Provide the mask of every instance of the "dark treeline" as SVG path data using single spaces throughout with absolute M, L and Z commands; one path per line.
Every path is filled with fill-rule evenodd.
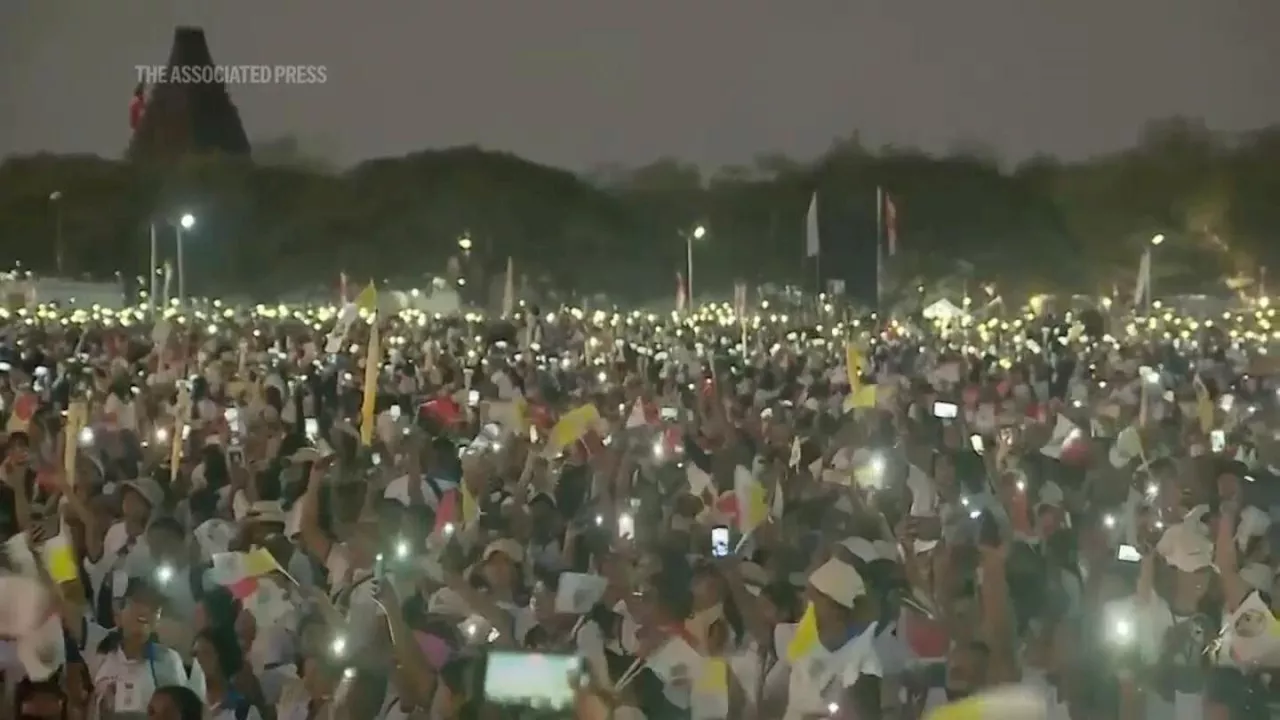
M 1162 287 L 1191 291 L 1220 290 L 1225 276 L 1257 277 L 1280 262 L 1280 126 L 1233 138 L 1214 134 L 1196 122 L 1174 119 L 1150 123 L 1133 149 L 1084 162 L 1066 163 L 1045 157 L 1004 169 L 980 152 L 937 157 L 902 148 L 867 149 L 854 139 L 836 142 L 819 160 L 802 162 L 774 155 L 707 174 L 686 163 L 665 159 L 637 169 L 603 171 L 588 177 L 471 147 L 424 151 L 398 158 L 372 160 L 340 173 L 275 158 L 271 163 L 224 157 L 191 157 L 175 162 L 113 161 L 95 157 L 42 155 L 7 159 L 0 167 L 0 236 L 5 256 L 39 272 L 53 273 L 60 236 L 67 274 L 101 277 L 138 275 L 146 265 L 148 222 L 158 219 L 163 247 L 173 242 L 164 221 L 189 211 L 199 218 L 186 243 L 189 282 L 195 292 L 246 293 L 265 298 L 306 287 L 332 286 L 338 273 L 400 281 L 443 272 L 465 233 L 473 242 L 463 266 L 476 287 L 489 286 L 512 255 L 521 275 L 566 291 L 609 293 L 621 299 L 646 300 L 671 296 L 685 257 L 684 232 L 701 223 L 710 231 L 695 249 L 696 290 L 726 296 L 734 280 L 814 283 L 814 266 L 804 261 L 805 210 L 815 189 L 820 197 L 824 276 L 858 279 L 874 259 L 876 186 L 895 199 L 900 253 L 890 269 L 901 285 L 963 275 L 972 282 L 996 280 L 1006 292 L 1049 291 L 1092 292 L 1131 284 L 1142 248 L 1158 232 L 1168 239 L 1156 253 L 1156 274 Z

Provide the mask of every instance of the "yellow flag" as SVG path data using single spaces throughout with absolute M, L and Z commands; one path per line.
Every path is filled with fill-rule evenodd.
M 1193 386 L 1196 395 L 1197 415 L 1202 432 L 1207 434 L 1213 430 L 1215 423 L 1215 408 L 1207 388 L 1198 374 L 1193 378 Z
M 723 694 L 728 692 L 728 666 L 725 660 L 721 658 L 711 658 L 706 661 L 695 683 L 694 692 L 708 694 Z
M 247 577 L 257 577 L 269 574 L 281 569 L 275 558 L 264 548 L 260 547 L 244 554 L 244 570 Z
M 735 468 L 734 481 L 735 498 L 738 506 L 738 519 L 739 531 L 744 535 L 748 535 L 765 522 L 769 514 L 767 489 L 744 467 L 740 465 Z
M 81 430 L 85 427 L 87 420 L 87 407 L 83 401 L 75 401 L 70 404 L 67 412 L 66 429 L 64 435 L 64 469 L 66 480 L 69 485 L 75 485 L 77 466 L 78 440 Z
M 555 456 L 568 446 L 580 439 L 601 420 L 597 408 L 592 404 L 586 404 L 571 411 L 560 418 L 550 432 L 547 447 L 548 456 Z
M 60 534 L 43 543 L 41 554 L 50 577 L 57 584 L 74 581 L 79 577 L 75 553 L 71 543 L 66 535 Z
M 846 411 L 854 409 L 868 409 L 877 407 L 877 385 L 862 384 L 853 388 L 850 394 L 845 401 L 845 407 Z
M 864 370 L 865 361 L 861 353 L 852 343 L 846 346 L 846 367 L 849 385 L 851 390 L 855 391 L 862 385 L 862 381 L 861 377 Z
M 471 492 L 465 480 L 463 480 L 458 486 L 461 502 L 462 524 L 467 526 L 474 522 L 479 516 L 479 509 L 478 504 L 474 496 Z
M 527 432 L 531 424 L 528 412 L 528 404 L 523 396 L 518 396 L 513 402 L 514 418 L 518 425 L 518 431 L 522 433 Z
M 819 642 L 816 615 L 813 605 L 809 604 L 806 609 L 787 648 L 786 655 L 788 662 L 794 663 L 807 656 L 817 647 Z
M 376 311 L 377 307 L 377 292 L 375 284 L 371 281 L 360 293 L 356 298 L 354 303 L 358 309 L 372 313 Z
M 368 448 L 372 444 L 374 433 L 374 415 L 378 384 L 381 355 L 378 318 L 375 312 L 370 332 L 364 376 L 363 398 L 361 412 L 360 436 L 362 445 Z

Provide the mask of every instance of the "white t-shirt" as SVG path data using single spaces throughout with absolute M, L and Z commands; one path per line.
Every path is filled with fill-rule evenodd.
M 93 677 L 95 700 L 102 711 L 101 717 L 116 718 L 145 718 L 148 703 L 157 688 L 172 685 L 186 685 L 188 680 L 181 658 L 177 651 L 154 643 L 151 647 L 152 658 L 134 661 L 128 660 L 119 649 L 98 656 Z
M 1046 674 L 1043 670 L 1036 668 L 1024 667 L 1020 684 L 1033 687 L 1044 696 L 1046 704 L 1046 720 L 1070 720 L 1069 705 L 1064 701 L 1059 700 L 1056 687 L 1050 683 Z
M 786 652 L 797 625 L 780 626 L 776 636 L 780 660 L 770 671 L 765 687 L 775 686 L 783 675 L 787 678 L 787 708 L 783 720 L 797 720 L 812 715 L 829 715 L 831 705 L 843 702 L 843 690 L 853 686 L 861 675 L 883 676 L 883 671 L 875 649 L 874 638 L 876 624 L 872 623 L 868 628 L 833 652 L 819 644 L 805 656 L 793 663 L 786 660 Z
M 102 557 L 95 564 L 84 558 L 83 564 L 88 576 L 95 599 L 107 577 L 114 569 L 126 570 L 126 560 L 131 564 L 139 564 L 146 558 L 132 559 L 133 555 L 147 555 L 150 551 L 138 551 L 139 546 L 145 545 L 141 538 L 137 538 L 129 552 L 125 553 L 125 547 L 130 544 L 124 521 L 119 521 L 110 526 L 104 537 Z M 122 593 L 124 588 L 115 588 L 115 593 Z

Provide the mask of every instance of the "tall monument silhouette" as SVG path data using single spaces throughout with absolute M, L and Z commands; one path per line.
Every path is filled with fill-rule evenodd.
M 250 145 L 236 108 L 223 82 L 163 83 L 152 86 L 149 90 L 141 85 L 136 89 L 129 116 L 133 131 L 127 154 L 132 160 L 169 160 L 191 155 L 214 154 L 249 156 Z M 174 77 L 174 67 L 185 66 L 214 67 L 203 29 L 193 27 L 177 27 L 165 77 Z

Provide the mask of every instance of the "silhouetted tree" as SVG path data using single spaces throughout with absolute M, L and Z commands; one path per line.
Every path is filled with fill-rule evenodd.
M 474 147 L 428 150 L 398 158 L 370 160 L 344 172 L 323 172 L 299 163 L 256 162 L 222 153 L 187 152 L 171 162 L 119 162 L 84 156 L 20 156 L 0 163 L 0 234 L 7 256 L 39 271 L 51 272 L 55 263 L 49 195 L 57 190 L 68 265 L 78 274 L 140 274 L 146 262 L 148 224 L 192 211 L 200 219 L 188 240 L 188 282 L 193 291 L 273 296 L 300 288 L 331 284 L 339 271 L 409 283 L 442 271 L 465 232 L 472 240 L 463 269 L 477 288 L 490 287 L 512 256 L 520 272 L 565 294 L 604 292 L 623 300 L 671 300 L 675 273 L 685 266 L 685 232 L 704 222 L 711 232 L 695 248 L 697 292 L 728 298 L 734 280 L 814 285 L 813 267 L 804 258 L 805 215 L 813 192 L 820 196 L 825 277 L 858 279 L 874 266 L 875 188 L 888 190 L 898 207 L 899 252 L 888 267 L 898 287 L 962 276 L 971 283 L 995 281 L 1006 296 L 1045 291 L 1091 292 L 1133 282 L 1139 255 L 1155 233 L 1165 234 L 1155 266 L 1163 292 L 1204 290 L 1226 274 L 1280 267 L 1280 208 L 1272 193 L 1280 184 L 1280 127 L 1224 139 L 1187 120 L 1176 119 L 1149 124 L 1134 148 L 1082 163 L 1035 157 L 1009 172 L 974 154 L 935 157 L 905 147 L 868 151 L 853 133 L 812 162 L 765 154 L 751 164 L 706 173 L 674 158 L 629 171 L 612 166 L 589 181 L 568 172 Z

